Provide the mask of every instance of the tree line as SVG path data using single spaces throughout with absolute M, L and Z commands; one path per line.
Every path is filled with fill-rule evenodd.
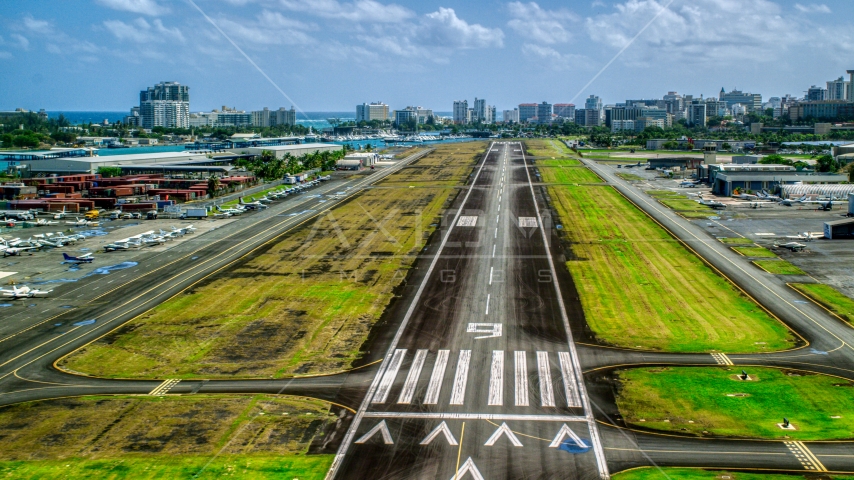
M 261 155 L 250 158 L 242 158 L 236 161 L 234 165 L 247 169 L 260 178 L 267 180 L 277 179 L 308 170 L 319 169 L 326 171 L 335 169 L 337 161 L 345 156 L 344 149 L 335 151 L 313 152 L 298 157 L 288 153 L 279 159 L 272 151 L 266 150 L 262 151 Z

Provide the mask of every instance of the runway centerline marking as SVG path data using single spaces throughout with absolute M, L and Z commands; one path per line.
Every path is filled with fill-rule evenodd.
M 488 294 L 487 298 L 486 303 L 485 315 L 488 315 L 489 311 L 489 305 L 491 294 Z

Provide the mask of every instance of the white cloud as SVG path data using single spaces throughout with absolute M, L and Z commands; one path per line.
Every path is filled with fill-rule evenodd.
M 661 12 L 657 18 L 624 54 L 624 61 L 641 64 L 656 61 L 675 62 L 679 61 L 698 62 L 723 61 L 729 63 L 740 61 L 776 61 L 786 49 L 805 42 L 799 24 L 783 18 L 778 4 L 765 0 L 753 0 L 749 2 L 738 0 L 695 0 L 660 11 L 666 4 L 664 0 L 628 0 L 615 6 L 616 13 L 597 15 L 586 19 L 586 30 L 592 40 L 616 49 L 622 48 L 652 19 Z
M 796 3 L 794 8 L 803 13 L 832 13 L 830 8 L 824 4 L 812 4 L 804 5 Z
M 508 22 L 509 26 L 519 34 L 539 43 L 549 44 L 560 43 L 570 40 L 571 34 L 566 28 L 569 24 L 579 21 L 578 15 L 566 10 L 544 10 L 535 2 L 526 3 L 518 2 L 508 3 L 508 8 L 513 19 Z
M 236 40 L 240 40 L 241 46 L 292 45 L 306 45 L 311 43 L 315 40 L 305 31 L 317 29 L 316 26 L 290 19 L 278 13 L 264 10 L 254 21 L 241 21 L 229 18 L 221 18 L 215 22 L 230 36 Z
M 504 34 L 500 29 L 491 29 L 478 24 L 470 24 L 458 17 L 453 9 L 440 7 L 438 11 L 425 15 L 421 20 L 420 24 L 415 31 L 415 37 L 420 44 L 429 46 L 446 47 L 461 49 L 466 49 L 496 47 L 502 47 Z
M 24 16 L 23 22 L 26 29 L 34 33 L 45 35 L 50 35 L 54 32 L 52 26 L 49 21 L 35 19 L 31 16 Z
M 104 27 L 119 40 L 124 41 L 128 41 L 141 44 L 154 43 L 161 43 L 167 41 L 178 41 L 183 43 L 185 39 L 183 35 L 177 27 L 169 28 L 165 26 L 159 18 L 150 23 L 141 17 L 130 23 L 126 23 L 119 20 L 108 20 L 103 22 Z
M 302 12 L 326 18 L 339 19 L 355 22 L 380 23 L 394 23 L 403 21 L 413 17 L 414 13 L 407 8 L 394 4 L 383 4 L 373 0 L 357 0 L 351 3 L 341 2 L 334 0 L 280 0 L 280 4 L 288 10 Z
M 594 0 L 591 4 L 591 8 L 606 7 L 606 4 L 601 0 Z
M 17 40 L 20 47 L 24 49 L 28 48 L 30 43 L 28 39 L 22 35 L 15 33 L 13 33 L 9 36 Z
M 51 43 L 46 46 L 46 50 L 50 53 L 57 54 L 61 54 L 62 52 L 60 48 L 56 45 Z
M 115 10 L 125 11 L 140 14 L 152 16 L 158 16 L 169 12 L 170 10 L 167 8 L 158 4 L 156 0 L 96 0 L 99 4 Z
M 0 59 L 8 59 L 12 58 L 12 56 L 11 52 L 4 51 L 0 51 Z
M 583 66 L 587 60 L 584 56 L 575 54 L 562 53 L 552 47 L 525 43 L 522 47 L 522 52 L 526 58 L 535 57 L 537 61 L 538 65 L 542 65 L 542 60 L 546 60 L 549 66 L 555 70 L 565 70 L 576 69 L 580 66 Z

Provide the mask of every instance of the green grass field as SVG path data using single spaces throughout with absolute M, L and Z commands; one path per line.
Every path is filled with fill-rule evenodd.
M 754 243 L 753 241 L 747 238 L 739 237 L 732 237 L 728 238 L 718 238 L 719 241 L 725 244 L 742 245 L 753 245 Z
M 854 323 L 854 300 L 838 291 L 830 286 L 822 284 L 791 284 L 791 286 L 811 299 L 822 305 L 849 323 Z
M 806 273 L 795 265 L 783 260 L 758 260 L 753 262 L 755 264 L 764 270 L 772 274 L 779 275 L 806 275 Z
M 195 395 L 191 396 L 104 396 L 73 398 L 24 403 L 0 408 L 0 437 L 4 440 L 0 453 L 0 478 L 30 479 L 49 478 L 80 479 L 97 478 L 102 479 L 216 478 L 224 476 L 247 478 L 323 478 L 332 460 L 332 455 L 308 455 L 309 445 L 336 422 L 338 417 L 330 412 L 330 404 L 321 401 L 284 396 Z
M 678 192 L 666 190 L 648 190 L 646 193 L 657 200 L 666 207 L 671 209 L 688 219 L 706 218 L 716 215 L 715 210 L 692 199 Z
M 758 247 L 732 247 L 733 250 L 747 257 L 762 258 L 777 258 L 776 254 L 765 248 L 756 246 Z
M 361 349 L 370 331 L 392 299 L 395 288 L 403 282 L 430 234 L 437 228 L 435 222 L 457 190 L 445 185 L 464 181 L 486 144 L 482 143 L 437 145 L 436 151 L 379 184 L 384 188 L 373 188 L 292 231 L 267 248 L 206 279 L 192 289 L 165 302 L 104 337 L 63 358 L 58 365 L 74 371 L 112 378 L 262 378 L 335 373 L 349 368 L 365 354 Z M 408 188 L 409 182 L 420 182 L 425 188 Z
M 742 352 L 768 351 L 788 348 L 794 345 L 794 339 L 784 325 L 771 317 L 750 299 L 739 292 L 730 282 L 718 275 L 659 226 L 611 187 L 548 187 L 552 203 L 564 225 L 573 225 L 563 231 L 573 255 L 567 263 L 578 290 L 588 324 L 601 341 L 618 346 L 677 352 L 707 352 L 711 351 Z
M 538 169 L 542 177 L 542 182 L 547 183 L 579 184 L 592 183 L 602 183 L 603 181 L 597 174 L 585 167 L 542 167 L 538 165 Z
M 537 157 L 552 157 L 552 159 L 556 159 L 560 157 L 576 157 L 577 155 L 561 141 L 556 139 L 524 139 L 527 155 Z
M 732 480 L 787 480 L 810 479 L 815 478 L 810 474 L 800 474 L 789 475 L 781 474 L 732 472 L 726 471 L 668 467 L 662 468 L 645 467 L 615 474 L 611 477 L 616 480 L 720 480 L 726 477 Z M 851 476 L 825 475 L 824 478 L 839 479 L 851 479 Z
M 617 400 L 620 412 L 629 424 L 651 429 L 697 435 L 773 439 L 817 440 L 854 439 L 854 396 L 850 395 L 854 383 L 834 377 L 781 370 L 771 368 L 747 367 L 746 370 L 756 381 L 741 381 L 733 377 L 741 372 L 740 367 L 675 367 L 671 368 L 641 368 L 618 371 L 619 386 Z M 777 426 L 786 416 L 797 430 L 783 430 Z
M 154 456 L 141 458 L 129 455 L 116 459 L 85 460 L 73 458 L 57 461 L 34 461 L 0 462 L 0 478 L 12 478 L 22 480 L 35 480 L 48 478 L 70 480 L 108 479 L 112 480 L 127 479 L 211 479 L 227 477 L 261 479 L 279 479 L 320 480 L 324 478 L 335 455 L 291 456 L 241 456 L 227 455 L 204 457 L 168 457 Z
M 544 159 L 534 161 L 536 167 L 579 167 L 584 165 L 580 160 L 573 158 L 562 158 L 560 159 Z
M 617 173 L 617 176 L 627 181 L 641 181 L 645 180 L 644 178 L 639 176 L 635 174 L 625 173 Z

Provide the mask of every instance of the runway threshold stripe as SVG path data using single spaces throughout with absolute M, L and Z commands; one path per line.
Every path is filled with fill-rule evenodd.
M 465 391 L 467 382 L 469 366 L 471 357 L 471 350 L 461 350 L 459 356 L 450 401 L 450 405 L 464 405 Z
M 391 388 L 407 351 L 406 349 L 396 349 L 393 355 L 388 368 L 385 373 L 374 397 L 371 403 L 378 404 L 385 403 Z
M 492 358 L 492 362 L 490 372 L 490 378 L 488 400 L 488 406 L 502 406 L 503 402 L 504 351 L 493 351 Z
M 526 351 L 514 351 L 515 361 L 515 406 L 528 406 L 528 387 L 527 368 Z
M 157 396 L 164 395 L 176 385 L 180 382 L 180 379 L 167 379 L 151 391 L 148 395 Z
M 555 407 L 555 402 L 552 381 L 550 371 L 549 357 L 547 352 L 539 351 L 537 353 L 537 359 L 539 379 L 541 406 L 546 407 Z
M 581 402 L 573 371 L 571 359 L 569 352 L 558 352 L 559 360 L 568 406 L 573 407 L 581 407 Z
M 424 404 L 433 405 L 437 404 L 445 371 L 447 366 L 449 355 L 449 350 L 439 350 L 437 356 L 436 360 L 426 394 Z
M 415 358 L 407 376 L 404 386 L 397 403 L 400 404 L 410 404 L 413 398 L 418 380 L 420 376 L 428 351 L 425 349 L 417 350 Z

